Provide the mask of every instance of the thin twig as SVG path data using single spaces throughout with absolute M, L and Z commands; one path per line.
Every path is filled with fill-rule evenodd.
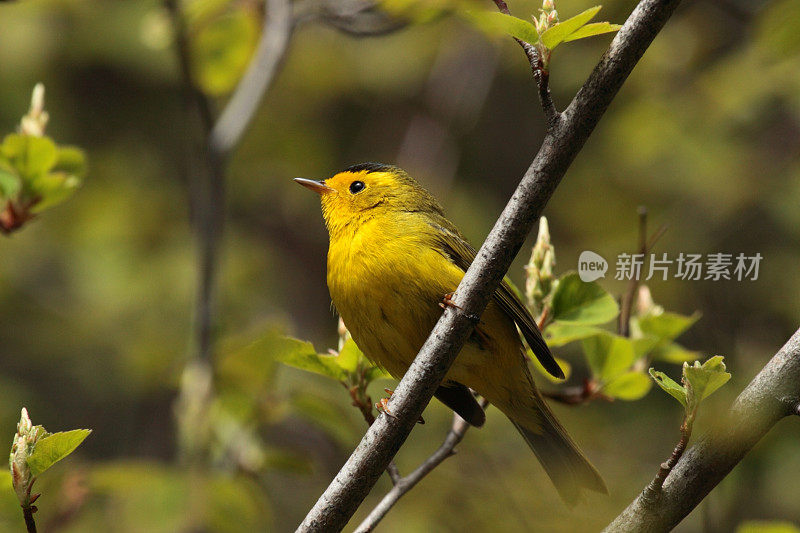
M 656 501 L 661 492 L 663 485 L 669 474 L 678 462 L 685 451 L 692 433 L 693 417 L 684 419 L 680 429 L 681 437 L 668 460 L 660 465 L 658 473 L 645 490 L 646 497 L 652 501 Z
M 599 399 L 610 402 L 615 398 L 603 394 L 599 385 L 596 381 L 586 378 L 582 386 L 565 387 L 556 391 L 541 391 L 542 396 L 566 405 L 581 405 Z
M 634 269 L 626 292 L 623 296 L 621 304 L 621 309 L 618 321 L 618 330 L 620 335 L 627 337 L 630 335 L 630 321 L 632 314 L 632 310 L 637 294 L 641 279 L 641 272 Z M 667 225 L 661 225 L 648 240 L 647 235 L 647 208 L 641 205 L 637 210 L 639 221 L 638 253 L 642 258 L 642 268 L 646 262 L 648 255 L 658 241 L 665 233 L 667 229 Z M 642 363 L 647 362 L 643 358 Z
M 619 319 L 618 329 L 621 336 L 628 337 L 630 332 L 630 321 L 632 309 L 640 279 L 640 273 L 634 269 L 626 291 L 623 296 Z M 639 206 L 637 210 L 639 221 L 638 253 L 642 258 L 646 258 L 647 252 L 647 210 L 645 206 Z
M 461 442 L 466 432 L 470 428 L 469 424 L 458 415 L 454 413 L 451 427 L 440 447 L 416 469 L 406 476 L 400 479 L 356 529 L 354 533 L 366 533 L 372 531 L 398 501 L 420 481 L 445 460 L 456 453 L 455 447 Z M 488 401 L 482 399 L 478 402 L 484 410 L 488 405 Z
M 28 533 L 36 533 L 37 529 L 33 515 L 34 507 L 30 506 L 22 506 L 23 515 Z
M 539 53 L 533 45 L 515 37 L 515 41 L 521 46 L 530 64 L 532 72 L 538 88 L 538 94 L 548 128 L 553 128 L 560 118 L 560 114 L 554 104 L 551 94 L 549 84 L 549 72 L 545 67 Z M 499 11 L 507 15 L 511 15 L 509 8 L 504 0 L 493 0 Z
M 566 172 L 615 96 L 645 51 L 679 4 L 679 0 L 642 0 L 616 35 L 608 50 L 554 127 L 548 130 L 541 147 L 515 192 L 467 271 L 454 295 L 456 306 L 447 308 L 395 390 L 389 404 L 395 417 L 380 416 L 367 432 L 348 460 L 299 526 L 298 531 L 339 531 L 344 527 L 404 442 L 443 379 L 532 228 Z
M 765 366 L 734 402 L 730 410 L 722 416 L 717 429 L 702 437 L 690 448 L 683 453 L 665 480 L 655 506 L 647 495 L 647 487 L 604 531 L 633 533 L 671 530 L 702 501 L 709 492 L 731 471 L 771 428 L 785 417 L 794 415 L 792 407 L 800 401 L 800 329 L 798 329 L 782 348 Z
M 227 154 L 237 145 L 256 112 L 263 97 L 271 84 L 286 53 L 293 28 L 292 5 L 288 0 L 266 0 L 266 13 L 260 41 L 254 56 L 247 70 L 210 133 L 209 144 L 216 153 Z

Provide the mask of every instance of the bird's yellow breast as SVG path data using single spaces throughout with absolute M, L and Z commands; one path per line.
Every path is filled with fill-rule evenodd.
M 438 305 L 446 293 L 454 290 L 464 273 L 428 244 L 431 228 L 424 220 L 415 220 L 413 214 L 404 214 L 388 220 L 378 216 L 354 225 L 345 233 L 331 240 L 328 256 L 328 284 L 333 302 L 356 342 L 368 357 L 396 376 L 402 376 L 442 312 Z
M 328 254 L 328 284 L 333 302 L 356 342 L 366 356 L 398 378 L 402 377 L 441 315 L 439 304 L 446 294 L 455 290 L 464 273 L 434 246 L 435 236 L 433 228 L 421 217 L 413 213 L 404 213 L 388 218 L 375 217 L 348 225 L 347 231 L 332 237 Z M 521 346 L 514 324 L 494 304 L 490 304 L 482 318 L 485 339 L 491 346 L 468 343 L 447 377 L 474 387 L 478 377 L 506 366 L 503 362 L 518 366 Z M 487 366 L 490 357 L 495 362 Z

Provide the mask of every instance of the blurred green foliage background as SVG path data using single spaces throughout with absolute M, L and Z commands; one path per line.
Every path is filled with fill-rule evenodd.
M 12 132 L 27 109 L 33 84 L 45 83 L 52 138 L 84 148 L 90 165 L 83 186 L 71 199 L 0 243 L 0 425 L 11 439 L 21 406 L 50 431 L 88 426 L 94 432 L 78 451 L 41 480 L 38 519 L 45 531 L 289 531 L 299 523 L 363 433 L 364 423 L 340 384 L 267 361 L 253 363 L 260 371 L 242 386 L 237 369 L 225 365 L 226 348 L 271 328 L 312 341 L 319 352 L 336 346 L 336 325 L 325 284 L 326 235 L 316 200 L 290 180 L 296 176 L 324 178 L 351 164 L 372 160 L 398 164 L 429 188 L 475 245 L 481 243 L 538 148 L 545 129 L 528 64 L 513 40 L 488 39 L 454 16 L 429 17 L 383 37 L 354 38 L 315 22 L 295 31 L 283 68 L 229 165 L 225 232 L 220 268 L 217 389 L 230 391 L 227 412 L 245 413 L 238 421 L 216 426 L 218 447 L 210 469 L 187 468 L 177 458 L 173 405 L 191 344 L 196 264 L 184 172 L 188 133 L 180 77 L 165 9 L 156 1 L 26 0 L 0 4 L 0 133 Z M 655 252 L 763 254 L 758 281 L 652 281 L 654 300 L 677 312 L 704 316 L 680 341 L 705 355 L 723 354 L 734 379 L 701 410 L 694 432 L 700 434 L 798 326 L 800 299 L 800 10 L 795 0 L 697 0 L 684 2 L 640 62 L 546 208 L 561 272 L 575 268 L 580 251 L 590 249 L 610 259 L 636 249 L 637 205 L 647 205 L 652 226 L 669 225 Z M 647 484 L 677 442 L 681 413 L 673 400 L 656 389 L 641 401 L 604 403 L 554 410 L 606 478 L 611 496 L 594 496 L 573 511 L 566 509 L 510 423 L 490 410 L 487 427 L 469 432 L 457 456 L 444 463 L 398 504 L 381 525 L 382 531 L 598 531 Z M 678 530 L 731 531 L 744 520 L 800 520 L 798 420 L 781 422 Z M 260 33 L 261 2 L 242 0 L 188 0 L 181 4 L 200 29 L 191 37 L 202 85 L 221 107 L 246 65 Z M 606 35 L 558 48 L 551 61 L 551 83 L 557 107 L 564 108 L 611 40 Z M 410 471 L 438 445 L 450 424 L 450 413 L 435 401 L 396 459 L 402 472 Z M 0 529 L 12 531 L 23 526 L 11 489 L 0 492 Z M 623 0 L 606 3 L 600 19 L 622 23 L 636 2 Z M 593 5 L 589 1 L 561 0 L 555 7 L 566 17 Z M 383 478 L 356 516 L 362 518 L 390 486 Z M 576 383 L 585 372 L 571 344 L 556 352 L 574 363 Z M 524 19 L 538 8 L 535 2 L 511 1 L 511 12 Z M 626 286 L 609 275 L 601 284 L 618 295 Z M 524 251 L 509 274 L 522 285 Z M 373 398 L 381 397 L 386 381 L 374 385 Z

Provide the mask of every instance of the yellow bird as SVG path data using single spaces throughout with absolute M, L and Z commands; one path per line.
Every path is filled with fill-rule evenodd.
M 357 164 L 323 181 L 296 178 L 297 183 L 319 193 L 330 240 L 327 264 L 327 282 L 334 305 L 365 356 L 397 378 L 401 379 L 441 315 L 440 302 L 454 291 L 477 253 L 445 216 L 441 204 L 402 169 L 378 163 Z M 545 343 L 531 315 L 505 280 L 494 294 L 471 337 L 460 352 L 435 396 L 473 426 L 482 426 L 486 417 L 468 388 L 477 391 L 511 420 L 538 458 L 564 500 L 573 505 L 579 498 L 582 488 L 607 493 L 602 478 L 552 414 L 535 385 L 526 363 L 525 350 L 517 329 L 521 331 L 531 349 L 547 371 L 560 378 L 564 375 Z

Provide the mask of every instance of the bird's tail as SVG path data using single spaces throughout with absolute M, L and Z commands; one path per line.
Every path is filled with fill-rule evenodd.
M 608 492 L 605 484 L 599 473 L 577 446 L 548 408 L 538 391 L 531 385 L 531 395 L 523 401 L 519 398 L 509 406 L 497 405 L 512 421 L 539 460 L 563 500 L 571 506 L 579 501 L 582 489 L 604 493 Z

